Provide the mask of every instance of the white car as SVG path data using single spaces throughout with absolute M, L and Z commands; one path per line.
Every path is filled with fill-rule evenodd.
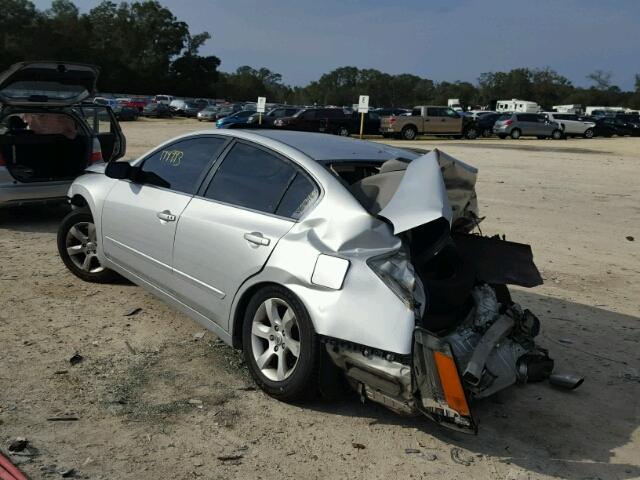
M 596 123 L 580 119 L 584 118 L 577 114 L 573 113 L 543 112 L 543 114 L 549 121 L 558 123 L 562 126 L 565 136 L 581 136 L 585 138 L 594 138 L 594 131 Z

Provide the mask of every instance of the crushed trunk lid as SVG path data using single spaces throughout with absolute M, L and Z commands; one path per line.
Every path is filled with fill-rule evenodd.
M 21 106 L 69 106 L 80 102 L 95 93 L 97 78 L 99 74 L 99 68 L 92 65 L 51 61 L 39 61 L 35 62 L 23 62 L 12 65 L 9 69 L 0 74 L 0 102 L 6 105 Z
M 400 159 L 387 161 L 383 164 L 378 174 L 367 177 L 351 186 L 350 191 L 370 213 L 387 219 L 393 226 L 394 235 L 400 234 L 442 218 L 446 220 L 454 230 L 469 231 L 478 223 L 478 209 L 475 189 L 476 169 L 436 149 L 411 161 Z

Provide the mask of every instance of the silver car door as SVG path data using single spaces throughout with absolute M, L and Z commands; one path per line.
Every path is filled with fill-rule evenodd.
M 178 298 L 228 331 L 229 313 L 234 296 L 244 281 L 261 270 L 280 238 L 289 231 L 305 206 L 311 204 L 318 194 L 318 189 L 308 177 L 289 161 L 272 152 L 245 142 L 237 142 L 229 151 L 216 168 L 211 180 L 185 209 L 177 228 L 173 260 Z
M 192 138 L 165 146 L 144 159 L 138 167 L 133 180 L 119 180 L 109 193 L 104 204 L 102 216 L 102 235 L 105 256 L 111 261 L 169 293 L 173 291 L 172 278 L 172 256 L 176 227 L 185 208 L 189 203 L 212 163 L 227 141 L 219 137 L 200 136 Z

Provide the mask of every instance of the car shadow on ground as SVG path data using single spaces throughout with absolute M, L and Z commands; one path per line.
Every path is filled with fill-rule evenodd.
M 33 204 L 7 207 L 0 209 L 0 229 L 6 229 L 19 232 L 42 233 L 56 233 L 59 225 L 62 220 L 70 210 L 70 206 L 66 202 L 62 201 L 61 202 L 42 204 Z
M 401 417 L 371 402 L 361 406 L 355 396 L 347 394 L 336 402 L 316 402 L 306 407 L 334 415 L 370 417 L 374 423 L 417 429 L 448 444 L 466 449 L 475 455 L 482 454 L 535 473 L 574 480 L 595 479 L 627 479 L 640 477 L 640 468 L 632 442 L 639 426 L 640 377 L 638 373 L 640 333 L 639 318 L 527 292 L 515 292 L 516 300 L 540 314 L 543 333 L 537 342 L 549 350 L 556 363 L 555 371 L 559 373 L 576 373 L 585 376 L 585 383 L 575 391 L 559 390 L 546 382 L 512 387 L 493 397 L 476 402 L 473 408 L 479 431 L 477 437 L 449 431 L 422 417 Z

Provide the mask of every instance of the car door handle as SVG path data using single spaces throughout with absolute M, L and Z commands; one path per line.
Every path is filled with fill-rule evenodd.
M 253 244 L 260 246 L 268 246 L 270 243 L 270 239 L 263 236 L 263 234 L 259 232 L 244 233 L 244 239 Z
M 169 210 L 164 210 L 166 211 L 158 212 L 157 214 L 157 218 L 164 221 L 171 222 L 176 221 L 176 216 L 172 214 Z

